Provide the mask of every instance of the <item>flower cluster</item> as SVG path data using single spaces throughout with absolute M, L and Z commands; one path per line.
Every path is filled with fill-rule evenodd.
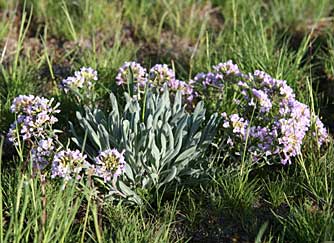
M 61 177 L 66 181 L 73 179 L 77 180 L 82 178 L 84 172 L 90 171 L 90 175 L 91 175 L 103 178 L 105 182 L 109 182 L 112 178 L 116 178 L 123 173 L 125 168 L 125 164 L 124 151 L 121 153 L 114 149 L 109 149 L 102 152 L 95 158 L 93 164 L 87 161 L 87 156 L 83 154 L 78 150 L 72 151 L 74 150 L 67 149 L 56 153 L 52 162 L 51 174 L 51 178 Z
M 320 146 L 324 143 L 328 141 L 328 134 L 326 128 L 325 129 L 324 125 L 319 118 L 320 117 L 316 117 L 315 128 L 315 130 L 317 131 L 313 132 L 313 136 L 317 138 L 319 146 Z
M 75 179 L 80 179 L 81 177 L 80 172 L 84 169 L 89 167 L 89 163 L 86 160 L 87 155 L 84 155 L 78 150 L 73 151 L 69 149 L 65 150 L 63 150 L 55 154 L 54 158 L 52 162 L 51 174 L 51 178 L 60 177 L 64 179 L 66 181 L 68 181 L 74 178 Z
M 23 140 L 28 142 L 28 147 L 30 150 L 30 158 L 35 169 L 42 170 L 46 168 L 54 153 L 55 147 L 53 138 L 57 137 L 55 132 L 52 128 L 52 125 L 58 121 L 55 115 L 61 111 L 56 108 L 60 105 L 59 104 L 53 105 L 53 99 L 48 99 L 41 97 L 30 95 L 20 95 L 13 100 L 10 110 L 18 116 L 15 122 L 11 124 L 8 134 L 8 138 L 15 146 L 19 146 L 19 141 Z
M 194 82 L 196 83 L 200 83 L 202 84 L 204 89 L 208 89 L 207 88 L 212 86 L 213 87 L 222 89 L 223 87 L 223 81 L 222 76 L 221 74 L 209 72 L 210 73 L 202 73 L 204 72 L 197 74 L 194 78 Z
M 53 139 L 49 138 L 45 139 L 43 139 L 37 142 L 37 145 L 32 147 L 31 152 L 31 159 L 33 164 L 33 168 L 35 168 L 39 170 L 42 170 L 46 168 L 49 164 L 50 158 L 52 158 L 54 153 L 55 147 L 55 145 Z
M 152 67 L 147 74 L 146 69 L 142 67 L 139 63 L 133 62 L 125 62 L 123 66 L 119 69 L 116 78 L 116 84 L 120 86 L 129 84 L 127 82 L 131 71 L 133 79 L 134 87 L 136 91 L 143 92 L 144 87 L 154 88 L 162 92 L 166 86 L 173 92 L 180 91 L 185 96 L 188 103 L 192 103 L 194 99 L 198 96 L 193 87 L 191 82 L 187 83 L 187 82 L 176 79 L 175 72 L 171 69 L 165 64 L 157 64 Z
M 291 88 L 285 80 L 279 80 L 272 78 L 269 74 L 258 70 L 253 73 L 247 74 L 242 73 L 237 66 L 230 61 L 213 66 L 214 73 L 203 73 L 199 74 L 195 77 L 195 81 L 202 82 L 203 87 L 213 86 L 221 89 L 223 87 L 232 87 L 234 94 L 239 99 L 235 99 L 236 107 L 234 113 L 230 114 L 222 113 L 223 120 L 224 140 L 231 149 L 241 149 L 240 145 L 248 141 L 247 148 L 255 161 L 271 156 L 273 161 L 277 159 L 283 164 L 292 163 L 292 158 L 301 154 L 302 145 L 305 138 L 311 127 L 311 121 L 315 117 L 315 132 L 319 146 L 325 142 L 328 136 L 327 132 L 319 118 L 314 114 L 312 114 L 308 106 L 296 100 L 295 96 Z
M 24 95 L 20 95 L 14 99 L 11 108 L 11 112 L 16 113 L 17 117 L 17 120 L 11 124 L 10 129 L 8 135 L 10 141 L 17 145 L 20 138 L 25 141 L 26 140 L 36 141 L 38 140 L 47 138 L 49 135 L 48 131 L 50 131 L 51 126 L 58 120 L 54 115 L 60 112 L 57 108 L 60 104 L 52 105 L 53 99 L 50 100 L 45 98 L 31 95 L 28 96 Z
M 145 88 L 145 87 L 147 83 L 147 73 L 146 69 L 142 67 L 139 63 L 133 62 L 125 62 L 119 69 L 116 78 L 116 84 L 119 85 L 126 85 L 131 71 L 132 73 L 133 81 L 137 86 L 139 88 Z
M 202 72 L 198 74 L 194 77 L 194 82 L 202 84 L 202 89 L 207 89 L 208 87 L 212 87 L 216 88 L 223 89 L 224 85 L 224 81 L 225 82 L 231 77 L 233 78 L 238 76 L 242 76 L 242 75 L 237 65 L 233 64 L 231 60 L 230 60 L 225 63 L 219 63 L 218 65 L 214 66 L 213 67 L 214 72 L 210 72 L 206 73 Z
M 230 76 L 231 75 L 233 77 L 238 76 L 242 76 L 242 74 L 239 69 L 237 65 L 235 64 L 233 64 L 232 60 L 228 60 L 227 62 L 223 63 L 219 63 L 218 65 L 214 66 L 213 67 L 213 68 L 218 75 Z
M 175 73 L 174 70 L 170 69 L 167 64 L 156 64 L 150 69 L 149 76 L 149 80 L 155 85 L 153 86 L 161 87 L 164 83 L 176 81 Z
M 221 114 L 224 119 L 223 122 L 223 127 L 226 128 L 231 128 L 234 134 L 245 140 L 247 135 L 247 129 L 249 122 L 250 121 L 246 120 L 238 115 L 239 114 L 231 114 L 229 117 L 225 112 Z
M 80 70 L 75 72 L 74 76 L 73 76 L 67 78 L 62 81 L 62 87 L 65 92 L 66 93 L 70 91 L 71 90 L 90 89 L 94 86 L 93 85 L 92 81 L 96 81 L 98 80 L 97 71 L 96 71 L 90 67 L 82 67 Z
M 41 171 L 48 167 L 51 161 L 51 178 L 61 177 L 66 181 L 73 179 L 80 179 L 85 168 L 93 171 L 93 175 L 104 178 L 106 182 L 119 175 L 124 171 L 125 161 L 123 154 L 124 152 L 120 153 L 115 149 L 104 151 L 95 159 L 95 165 L 91 164 L 86 160 L 87 156 L 83 154 L 78 150 L 73 151 L 68 149 L 55 153 L 61 148 L 61 144 L 55 140 L 57 137 L 54 130 L 52 129 L 52 125 L 57 122 L 57 118 L 53 115 L 60 112 L 57 108 L 59 103 L 52 107 L 53 99 L 49 100 L 45 98 L 31 95 L 27 96 L 21 95 L 14 99 L 10 110 L 17 115 L 17 120 L 12 124 L 8 133 L 9 140 L 13 142 L 16 147 L 21 139 L 29 141 L 30 157 L 34 168 Z M 80 74 L 75 74 L 89 79 L 94 78 L 94 72 L 90 69 L 81 69 Z
M 125 168 L 125 164 L 124 151 L 121 153 L 115 149 L 109 149 L 100 153 L 95 159 L 96 166 L 95 167 L 95 175 L 104 179 L 105 183 L 111 180 L 112 178 L 117 177 L 123 172 Z
M 250 90 L 252 91 L 252 94 L 256 99 L 260 107 L 260 112 L 263 113 L 269 112 L 272 107 L 272 105 L 271 101 L 268 96 L 264 91 L 252 88 L 254 89 Z

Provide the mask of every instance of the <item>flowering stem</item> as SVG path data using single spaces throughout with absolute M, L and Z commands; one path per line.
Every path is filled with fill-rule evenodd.
M 103 213 L 103 208 L 101 204 L 100 205 L 100 200 L 97 200 L 97 207 L 98 221 L 98 225 L 101 233 L 102 231 L 103 233 L 103 229 L 102 225 L 103 227 L 102 223 L 103 224 L 102 218 L 103 219 L 102 217 Z
M 2 178 L 2 151 L 4 139 L 3 137 L 0 137 L 0 191 L 0 224 L 1 228 L 0 229 L 0 241 L 3 242 L 3 238 L 4 234 L 3 229 L 4 222 L 3 221 L 3 201 Z
M 83 243 L 84 242 L 84 238 L 86 230 L 86 227 L 88 219 L 89 212 L 91 200 L 91 193 L 90 193 L 87 206 L 85 218 L 84 223 L 83 230 L 81 238 L 81 242 Z
M 30 157 L 31 153 L 29 152 L 26 159 L 24 161 L 23 167 L 22 169 L 24 174 L 24 171 L 28 169 L 28 165 L 30 160 Z M 28 142 L 28 146 L 26 147 L 28 147 L 28 151 L 31 151 L 32 145 L 33 143 L 30 139 L 26 142 Z M 23 160 L 23 157 L 22 158 Z
M 144 121 L 146 111 L 146 107 L 147 93 L 147 84 L 145 84 L 144 98 L 143 102 L 142 117 L 142 121 Z
M 309 185 L 312 186 L 310 181 L 306 166 L 305 165 L 304 160 L 302 156 L 300 156 L 299 161 L 305 173 L 306 178 Z
M 249 122 L 249 126 L 248 126 L 246 135 L 245 146 L 243 152 L 242 159 L 241 172 L 241 176 L 243 173 L 244 165 L 246 153 L 247 151 L 248 142 L 249 138 L 250 129 L 254 115 L 255 111 L 255 107 L 254 106 L 252 113 L 251 118 Z
M 45 181 L 46 176 L 42 174 L 40 174 L 41 187 L 42 195 L 42 209 L 41 226 L 42 227 L 41 234 L 41 239 L 43 238 L 43 234 L 47 219 L 47 213 L 46 208 L 47 204 L 46 189 L 46 179 Z

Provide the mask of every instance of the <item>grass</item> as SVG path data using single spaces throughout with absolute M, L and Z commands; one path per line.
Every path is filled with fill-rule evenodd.
M 99 82 L 96 90 L 99 104 L 106 106 L 109 91 L 115 89 L 115 78 L 117 70 L 125 61 L 136 60 L 148 66 L 158 63 L 166 63 L 175 67 L 179 79 L 189 79 L 196 73 L 210 70 L 213 64 L 231 59 L 245 71 L 264 70 L 276 78 L 287 80 L 300 100 L 314 107 L 329 128 L 333 128 L 333 114 L 334 40 L 334 4 L 329 0 L 273 0 L 177 1 L 172 0 L 146 1 L 126 0 L 122 1 L 92 0 L 53 1 L 45 0 L 23 1 L 19 0 L 0 1 L 0 135 L 4 136 L 14 118 L 9 109 L 12 99 L 20 94 L 32 94 L 56 97 L 63 102 L 67 99 L 58 89 L 59 82 L 81 66 L 91 66 L 99 71 Z M 56 181 L 44 187 L 40 175 L 23 174 L 23 162 L 18 155 L 13 157 L 8 143 L 1 138 L 0 155 L 0 242 L 7 242 L 320 242 L 334 240 L 334 170 L 333 143 L 320 151 L 310 143 L 303 146 L 303 155 L 290 166 L 275 166 L 255 169 L 248 167 L 247 156 L 241 163 L 244 169 L 224 167 L 215 160 L 211 165 L 217 169 L 210 179 L 199 186 L 179 187 L 173 196 L 166 194 L 147 196 L 148 203 L 140 207 L 101 201 L 87 185 L 70 184 L 63 191 Z M 74 115 L 70 105 L 62 105 L 61 123 L 60 128 L 65 130 L 68 126 L 66 118 Z

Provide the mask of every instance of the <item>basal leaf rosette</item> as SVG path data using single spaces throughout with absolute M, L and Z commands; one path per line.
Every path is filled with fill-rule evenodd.
M 189 181 L 204 174 L 208 166 L 203 157 L 207 147 L 211 143 L 220 120 L 218 114 L 214 114 L 206 121 L 205 111 L 203 103 L 199 102 L 193 111 L 186 110 L 180 91 L 176 92 L 175 99 L 171 99 L 167 86 L 162 94 L 153 89 L 148 90 L 144 102 L 125 93 L 125 104 L 119 102 L 116 96 L 112 92 L 110 95 L 111 105 L 109 114 L 97 109 L 87 108 L 84 113 L 77 112 L 78 123 L 81 127 L 77 129 L 72 125 L 73 140 L 80 148 L 84 149 L 89 158 L 95 161 L 96 175 L 104 180 L 106 186 L 110 188 L 110 194 L 116 199 L 121 198 L 133 203 L 142 203 L 142 194 L 164 189 L 173 190 L 176 183 Z M 84 138 L 86 132 L 87 138 L 84 144 Z
M 279 162 L 282 164 L 291 164 L 294 158 L 301 155 L 303 143 L 309 134 L 317 138 L 317 144 L 319 147 L 328 140 L 328 135 L 327 131 L 317 115 L 313 113 L 307 105 L 297 100 L 293 91 L 285 80 L 279 80 L 272 77 L 267 73 L 258 70 L 253 73 L 246 74 L 241 72 L 237 66 L 230 61 L 213 66 L 213 73 L 203 73 L 195 77 L 196 81 L 201 83 L 204 89 L 209 86 L 218 88 L 220 93 L 226 97 L 221 97 L 220 109 L 227 107 L 225 112 L 222 113 L 223 122 L 221 132 L 221 137 L 223 150 L 229 151 L 231 160 L 239 160 L 243 152 L 247 151 L 251 156 L 254 162 L 258 162 L 265 161 L 270 164 Z M 233 105 L 229 104 L 233 101 Z

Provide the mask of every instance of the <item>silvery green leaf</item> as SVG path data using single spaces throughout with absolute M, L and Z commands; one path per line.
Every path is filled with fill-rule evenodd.
M 169 89 L 165 89 L 165 93 L 164 91 L 162 98 L 162 101 L 165 105 L 165 107 L 170 107 L 171 103 L 170 105 L 170 96 L 168 90 Z
M 80 112 L 78 111 L 77 110 L 76 115 L 77 118 L 80 122 L 83 118 Z
M 142 187 L 145 188 L 149 188 L 150 187 L 152 183 L 151 178 L 147 177 L 144 177 L 142 181 Z
M 56 133 L 63 133 L 64 131 L 56 129 L 53 129 L 53 132 Z
M 203 131 L 200 143 L 203 144 L 207 144 L 211 143 L 212 140 L 216 133 L 216 130 L 220 123 L 220 119 L 218 119 L 218 115 L 217 113 L 213 113 L 215 114 L 211 115 L 209 122 L 207 124 L 203 130 Z
M 122 181 L 118 180 L 117 183 L 118 186 L 120 191 L 125 195 L 127 196 L 129 200 L 133 201 L 138 204 L 142 204 L 142 201 L 138 195 L 125 184 Z
M 169 146 L 169 151 L 170 151 L 174 150 L 174 147 L 175 145 L 173 132 L 171 126 L 168 124 L 166 124 L 166 126 L 168 130 Z
M 163 112 L 164 108 L 165 108 L 165 104 L 162 102 L 160 102 L 157 107 L 157 109 L 154 114 L 153 116 L 153 120 L 152 125 L 155 126 L 157 125 L 158 120 Z
M 187 175 L 189 176 L 198 175 L 201 171 L 200 169 L 196 169 L 190 168 L 183 172 L 182 175 L 183 176 Z
M 131 182 L 135 183 L 135 181 L 132 169 L 130 165 L 126 163 L 125 168 L 125 172 L 124 172 Z
M 176 145 L 173 146 L 175 146 L 172 150 L 168 151 L 165 157 L 161 162 L 161 163 L 164 167 L 165 164 L 170 164 L 174 162 L 174 158 L 177 156 L 180 151 L 182 147 L 182 142 L 183 138 L 180 134 L 176 139 Z
M 129 74 L 127 79 L 128 91 L 131 97 L 133 97 L 134 91 L 134 84 L 135 86 L 134 81 L 133 71 L 130 65 L 129 68 Z
M 100 110 L 95 110 L 94 115 L 95 121 L 99 124 L 100 124 L 106 121 L 104 113 Z
M 153 117 L 150 113 L 150 115 L 148 115 L 146 123 L 146 127 L 148 128 L 152 128 L 153 124 Z
M 177 173 L 177 169 L 176 166 L 172 166 L 171 168 L 166 171 L 167 175 L 163 181 L 163 182 L 160 183 L 160 187 L 161 186 L 170 182 L 174 179 Z
M 181 108 L 182 110 L 182 98 L 180 90 L 179 92 L 178 90 L 175 96 L 174 101 L 174 102 L 172 110 L 173 114 L 175 114 L 180 111 Z
M 106 130 L 103 125 L 99 124 L 98 126 L 98 130 L 97 130 L 101 143 L 100 142 L 102 149 L 101 147 L 102 152 L 104 150 L 110 149 L 109 140 L 109 136 Z
M 160 137 L 161 149 L 161 157 L 164 157 L 166 153 L 167 142 L 166 137 L 164 134 L 164 133 L 165 132 L 161 133 Z
M 148 175 L 150 176 L 152 180 L 155 185 L 157 184 L 159 180 L 159 176 L 156 171 L 150 171 L 152 172 Z
M 163 123 L 168 123 L 168 122 L 170 119 L 172 115 L 172 113 L 170 109 L 166 109 L 164 113 L 163 114 L 163 118 L 162 119 Z
M 142 131 L 141 135 L 142 134 L 139 138 L 136 139 L 139 139 L 136 144 L 136 148 L 135 146 L 136 152 L 140 152 L 140 150 L 147 146 L 148 139 L 146 138 L 148 138 L 147 135 L 147 131 Z
M 201 101 L 198 103 L 197 104 L 194 111 L 193 112 L 193 117 L 194 119 L 198 119 L 198 116 L 202 117 L 199 119 L 203 119 L 205 114 L 204 103 Z
M 84 119 L 82 120 L 87 132 L 89 138 L 94 141 L 94 142 L 99 148 L 99 150 L 101 150 L 101 146 L 100 139 L 98 135 L 95 131 L 87 121 L 87 120 Z
M 151 153 L 154 159 L 155 164 L 154 165 L 157 171 L 159 170 L 160 166 L 160 153 L 158 147 L 157 148 L 156 144 L 154 140 L 152 142 Z
M 110 93 L 110 95 L 111 107 L 113 116 L 118 120 L 119 116 L 119 112 L 117 99 L 116 98 L 114 94 L 112 93 Z
M 175 163 L 177 163 L 186 159 L 192 158 L 196 151 L 197 147 L 195 146 L 192 147 L 184 151 L 176 158 Z

